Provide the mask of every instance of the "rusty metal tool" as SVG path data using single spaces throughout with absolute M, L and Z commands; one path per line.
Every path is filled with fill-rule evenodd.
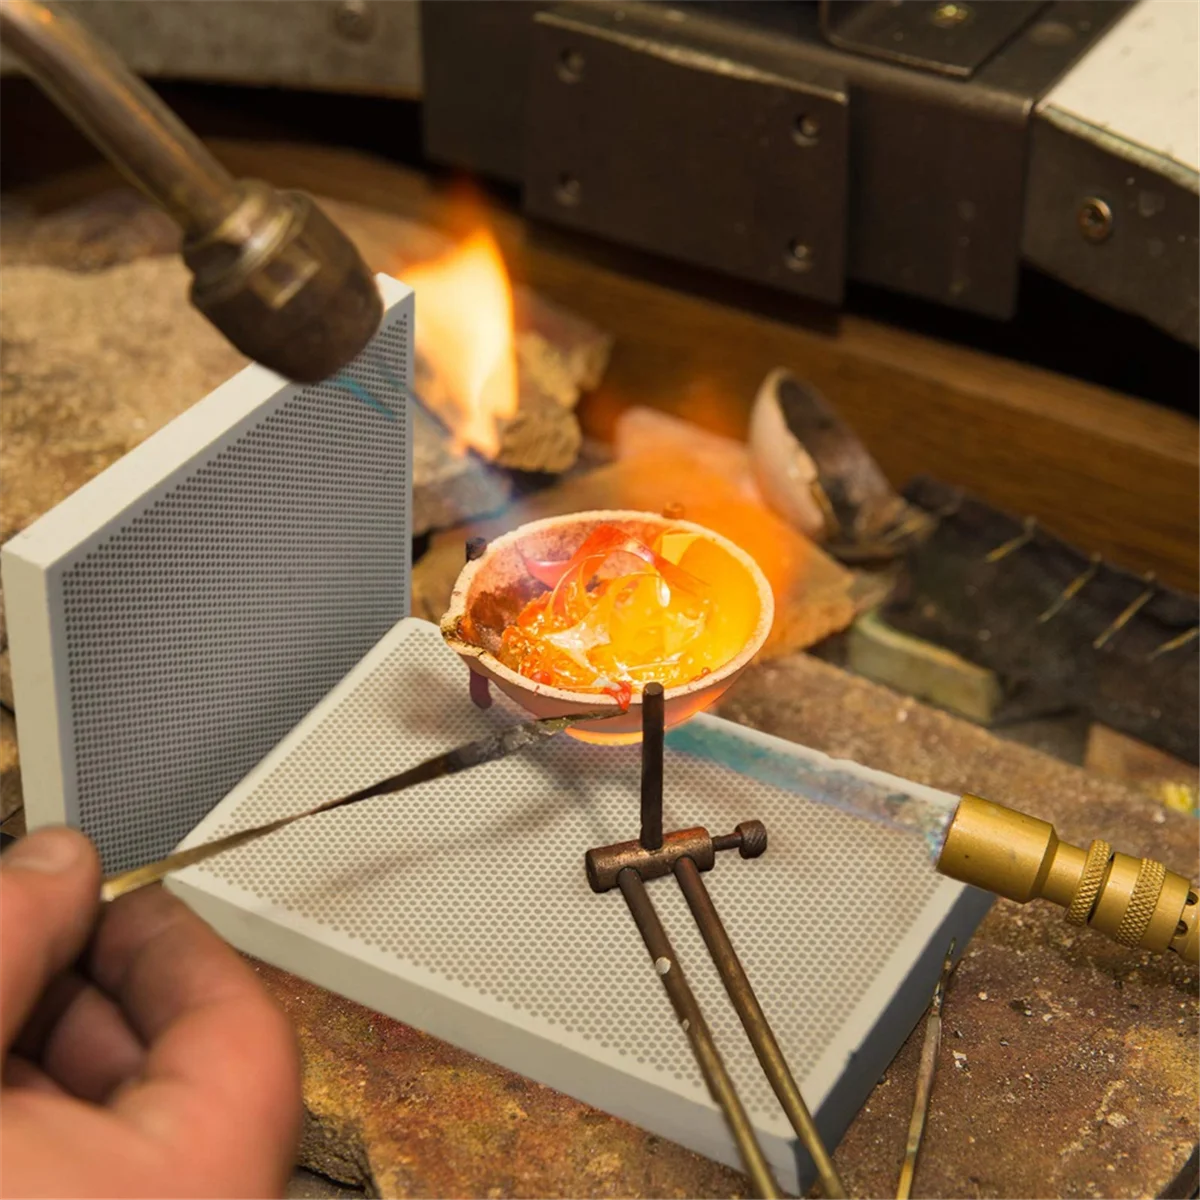
M 190 866 L 284 828 L 300 820 L 343 807 L 371 798 L 402 791 L 420 784 L 506 757 L 582 721 L 602 719 L 611 715 L 606 712 L 579 714 L 527 721 L 431 758 L 411 768 L 342 797 L 321 803 L 315 807 L 176 852 L 162 859 L 109 877 L 103 881 L 101 896 L 106 902 L 161 880 L 169 873 Z
M 721 1109 L 735 1141 L 756 1195 L 766 1200 L 782 1195 L 714 1040 L 641 877 L 633 867 L 624 867 L 618 874 L 618 884 L 682 1027 L 687 1036 L 708 1088 Z
M 674 873 L 728 994 L 763 1070 L 799 1140 L 812 1159 L 825 1195 L 831 1198 L 845 1197 L 847 1193 L 801 1094 L 796 1082 L 694 860 L 684 855 L 675 862 Z
M 645 885 L 650 880 L 674 874 L 757 1057 L 800 1142 L 812 1158 L 826 1196 L 844 1197 L 846 1192 L 700 874 L 713 868 L 718 851 L 737 849 L 742 858 L 756 858 L 767 850 L 767 831 L 760 821 L 741 822 L 731 834 L 714 836 L 701 827 L 662 833 L 664 716 L 663 687 L 650 682 L 643 690 L 642 716 L 641 833 L 639 840 L 591 849 L 584 858 L 590 888 L 599 894 L 619 887 L 715 1101 L 722 1110 L 756 1194 L 763 1197 L 779 1196 L 779 1188 Z

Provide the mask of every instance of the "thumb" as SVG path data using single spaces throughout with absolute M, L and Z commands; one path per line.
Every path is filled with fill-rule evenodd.
M 0 1047 L 5 1053 L 51 979 L 73 962 L 87 942 L 97 915 L 101 877 L 98 856 L 90 841 L 80 833 L 66 828 L 45 829 L 20 840 L 0 857 Z

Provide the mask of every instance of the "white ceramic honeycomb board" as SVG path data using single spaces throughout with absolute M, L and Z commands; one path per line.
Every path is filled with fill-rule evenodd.
M 166 854 L 410 608 L 412 290 L 380 274 L 385 314 L 376 338 L 341 373 L 319 384 L 295 385 L 259 365 L 250 364 L 3 546 L 3 582 L 17 707 L 25 809 L 30 826 L 74 824 L 93 838 L 110 873 Z
M 590 746 L 559 736 L 514 757 L 305 822 L 174 876 L 168 885 L 239 949 L 709 1156 L 737 1166 L 736 1149 L 706 1089 L 620 893 L 592 894 L 584 877 L 586 849 L 637 836 L 639 747 Z M 668 749 L 666 761 L 666 828 L 703 824 L 714 834 L 756 817 L 769 828 L 770 849 L 757 861 L 723 853 L 705 878 L 823 1134 L 835 1144 L 925 1008 L 951 937 L 962 949 L 991 899 L 936 875 L 921 842 L 744 776 L 715 762 Z M 519 719 L 506 700 L 481 713 L 469 702 L 466 669 L 430 623 L 401 621 L 195 830 L 186 846 L 338 796 Z M 809 1170 L 746 1041 L 673 879 L 648 886 L 782 1185 L 796 1193 Z M 690 742 L 707 726 L 820 770 L 862 769 L 704 715 L 687 727 Z M 864 772 L 900 792 L 932 793 L 893 777 Z

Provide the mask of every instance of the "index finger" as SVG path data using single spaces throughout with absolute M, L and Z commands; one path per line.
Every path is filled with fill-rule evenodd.
M 118 1092 L 110 1107 L 166 1149 L 177 1162 L 195 1161 L 201 1155 L 213 1170 L 228 1170 L 236 1186 L 256 1193 L 279 1194 L 292 1165 L 300 1128 L 301 1102 L 298 1053 L 292 1028 L 246 963 L 181 902 L 155 886 L 123 898 L 109 905 L 93 943 L 90 974 L 113 996 L 149 1047 L 141 1079 Z

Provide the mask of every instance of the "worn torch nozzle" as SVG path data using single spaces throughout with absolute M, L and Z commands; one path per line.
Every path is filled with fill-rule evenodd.
M 1193 964 L 1200 956 L 1197 891 L 1187 880 L 1155 861 L 1113 852 L 1109 843 L 1095 839 L 1087 850 L 1060 840 L 1051 824 L 969 794 L 961 799 L 948 830 L 936 868 L 943 874 L 1023 904 L 1040 897 L 1067 908 L 1067 921 L 1099 930 L 1123 945 L 1157 951 L 1172 949 Z
M 297 382 L 315 382 L 334 374 L 364 349 L 381 324 L 383 305 L 374 278 L 351 241 L 305 195 L 275 190 L 257 181 L 235 181 L 162 101 L 101 42 L 67 12 L 36 0 L 0 0 L 0 38 L 54 101 L 111 161 L 180 224 L 184 237 L 184 259 L 193 272 L 192 302 L 242 353 Z
M 225 219 L 185 240 L 182 257 L 193 272 L 192 303 L 244 354 L 296 382 L 316 382 L 335 373 L 357 355 L 373 337 L 382 319 L 382 301 L 375 280 L 352 243 L 307 196 L 296 192 L 278 192 L 261 182 L 246 180 L 230 185 L 236 201 Z

